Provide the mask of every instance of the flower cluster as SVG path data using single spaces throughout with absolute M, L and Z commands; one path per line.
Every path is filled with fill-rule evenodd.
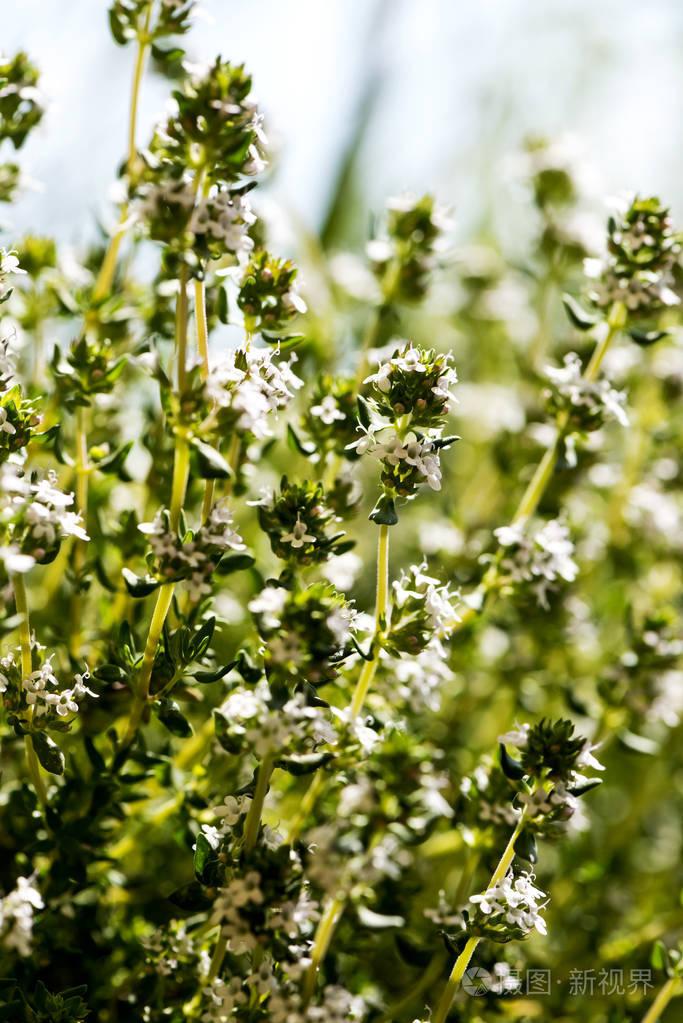
M 56 558 L 64 538 L 75 537 L 84 541 L 88 540 L 80 514 L 71 510 L 74 500 L 73 494 L 67 494 L 58 489 L 56 475 L 52 470 L 43 478 L 26 477 L 11 461 L 0 466 L 0 560 L 8 573 L 25 573 L 36 563 L 45 564 Z
M 311 439 L 322 458 L 328 455 L 335 455 L 348 458 L 350 452 L 346 449 L 355 441 L 357 424 L 356 386 L 352 379 L 345 377 L 333 377 L 329 375 L 324 375 L 316 381 L 311 394 L 311 400 L 302 417 L 302 423 L 307 434 Z
M 299 686 L 318 688 L 336 678 L 341 662 L 350 654 L 356 614 L 352 605 L 328 583 L 315 583 L 307 588 L 291 590 L 280 586 L 269 585 L 250 603 L 249 608 L 254 616 L 259 633 L 265 643 L 264 654 L 266 672 L 272 685 L 283 684 L 289 689 Z
M 353 546 L 353 542 L 342 540 L 345 534 L 334 528 L 339 519 L 334 510 L 329 504 L 323 485 L 306 482 L 299 484 L 291 483 L 286 476 L 281 479 L 279 491 L 265 495 L 258 503 L 259 524 L 269 538 L 272 550 L 279 557 L 290 562 L 305 565 L 321 563 L 336 555 L 342 554 Z
M 574 549 L 566 526 L 557 520 L 552 520 L 537 528 L 530 536 L 524 522 L 498 528 L 493 532 L 501 547 L 501 555 L 496 568 L 501 587 L 507 592 L 530 592 L 544 609 L 548 607 L 548 595 L 555 590 L 560 581 L 573 582 L 578 574 L 578 567 L 573 558 Z
M 570 433 L 584 433 L 599 429 L 607 419 L 614 419 L 623 426 L 629 425 L 625 409 L 625 393 L 615 389 L 605 377 L 596 381 L 587 381 L 583 375 L 581 360 L 573 351 L 565 356 L 561 367 L 546 367 L 546 373 L 550 386 L 545 395 L 548 411 L 555 417 L 562 417 Z
M 610 218 L 608 225 L 607 257 L 601 262 L 588 261 L 587 272 L 597 279 L 590 298 L 601 308 L 608 308 L 617 303 L 623 304 L 630 316 L 645 317 L 679 301 L 672 288 L 674 267 L 680 254 L 680 243 L 674 230 L 669 212 L 656 198 L 642 198 L 635 197 L 624 211 Z
M 367 380 L 372 384 L 369 399 L 360 401 L 360 422 L 361 438 L 348 446 L 359 455 L 370 454 L 381 463 L 382 494 L 371 516 L 378 524 L 392 525 L 397 522 L 396 499 L 408 500 L 414 497 L 424 482 L 435 492 L 441 489 L 440 451 L 458 438 L 443 435 L 445 418 L 454 400 L 451 389 L 457 378 L 449 357 L 408 344 L 404 345 Z
M 573 723 L 567 720 L 552 721 L 543 719 L 534 726 L 526 724 L 501 736 L 501 767 L 510 780 L 518 783 L 525 777 L 526 782 L 518 797 L 529 826 L 535 832 L 550 838 L 562 833 L 579 808 L 578 797 L 600 784 L 600 778 L 587 776 L 582 772 L 588 769 L 602 771 L 603 767 L 593 754 L 594 747 L 589 740 L 575 734 Z M 520 761 L 513 760 L 507 752 L 508 746 L 520 751 Z
M 417 655 L 430 648 L 433 653 L 438 653 L 438 643 L 449 637 L 459 620 L 457 609 L 458 594 L 451 592 L 449 584 L 443 584 L 437 579 L 426 574 L 426 562 L 402 572 L 401 578 L 393 583 L 390 607 L 382 644 L 389 653 L 395 656 L 403 654 Z
M 306 306 L 295 288 L 296 268 L 292 261 L 275 258 L 263 250 L 256 251 L 245 268 L 240 283 L 237 303 L 244 316 L 245 328 L 249 335 L 258 331 L 266 333 L 276 333 L 284 328 L 295 315 L 306 311 Z
M 246 548 L 240 536 L 233 527 L 233 519 L 228 503 L 223 501 L 213 506 L 206 521 L 196 533 L 188 532 L 182 537 L 171 528 L 168 511 L 159 512 L 152 523 L 143 523 L 138 527 L 149 539 L 151 549 L 148 558 L 148 569 L 152 575 L 142 582 L 128 570 L 124 570 L 124 578 L 133 595 L 145 595 L 162 583 L 185 581 L 191 601 L 200 601 L 204 595 L 211 593 L 210 578 L 227 551 L 242 552 Z
M 165 37 L 182 35 L 188 32 L 191 25 L 191 18 L 197 0 L 161 0 L 154 23 L 150 24 L 152 0 L 114 0 L 109 10 L 109 21 L 113 38 L 121 46 L 133 39 L 144 39 L 156 42 Z
M 535 886 L 533 874 L 521 873 L 517 875 L 511 870 L 498 882 L 484 892 L 470 897 L 469 904 L 474 908 L 464 913 L 466 933 L 471 936 L 480 936 L 496 942 L 504 943 L 514 940 L 523 940 L 534 930 L 544 935 L 548 932 L 541 912 L 547 903 L 540 901 L 546 899 L 546 894 Z
M 0 140 L 9 139 L 16 150 L 22 146 L 31 131 L 41 120 L 44 113 L 38 88 L 39 72 L 25 53 L 20 52 L 11 58 L 0 55 Z
M 15 713 L 20 713 L 29 709 L 34 716 L 39 718 L 55 714 L 60 718 L 65 718 L 78 713 L 80 702 L 87 696 L 96 698 L 97 694 L 88 687 L 89 675 L 87 671 L 82 674 L 75 674 L 73 684 L 67 688 L 60 688 L 60 684 L 54 673 L 51 656 L 39 663 L 28 677 L 23 677 L 20 667 L 14 655 L 11 653 L 0 660 L 0 690 L 3 694 L 3 699 L 8 709 Z
M 412 428 L 431 429 L 443 427 L 446 416 L 452 411 L 457 401 L 452 389 L 457 382 L 457 373 L 451 364 L 452 355 L 419 348 L 409 342 L 397 349 L 387 361 L 380 363 L 377 372 L 366 378 L 365 383 L 371 385 L 370 394 L 377 411 L 381 416 L 398 420 L 406 417 Z
M 19 452 L 26 448 L 41 422 L 41 417 L 37 410 L 36 403 L 25 399 L 19 387 L 13 387 L 2 393 L 2 380 L 9 382 L 9 376 L 3 376 L 0 368 L 0 462 L 5 462 L 10 456 Z M 11 367 L 7 364 L 8 374 Z M 0 363 L 3 357 L 0 353 Z
M 444 209 L 437 204 L 432 196 L 426 195 L 418 198 L 412 195 L 403 195 L 387 201 L 386 234 L 368 243 L 367 252 L 373 271 L 381 283 L 385 298 L 415 301 L 422 299 L 426 293 L 430 275 L 445 247 L 444 233 L 450 228 L 450 221 Z
M 225 433 L 237 430 L 260 439 L 270 436 L 270 419 L 273 413 L 285 408 L 291 401 L 295 393 L 302 385 L 302 381 L 293 373 L 292 366 L 295 356 L 287 360 L 276 360 L 277 351 L 266 348 L 251 348 L 235 349 L 213 367 L 206 385 L 206 396 L 215 406 L 213 414 L 219 431 Z

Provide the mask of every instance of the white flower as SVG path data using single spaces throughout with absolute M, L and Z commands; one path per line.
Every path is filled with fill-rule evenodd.
M 5 569 L 8 574 L 24 574 L 30 570 L 35 564 L 35 560 L 31 555 L 22 554 L 16 545 L 0 546 L 0 561 L 4 565 Z
M 283 534 L 282 538 L 283 542 L 290 543 L 293 549 L 298 549 L 309 543 L 315 543 L 316 539 L 314 535 L 308 534 L 306 525 L 298 515 L 297 519 L 291 531 L 287 534 Z
M 545 893 L 533 885 L 534 875 L 523 873 L 517 876 L 510 870 L 502 880 L 484 892 L 470 897 L 469 901 L 476 906 L 484 916 L 502 917 L 502 921 L 527 933 L 535 929 L 544 936 L 547 932 L 546 924 L 539 911 L 547 904 L 539 905 L 539 900 L 546 898 Z
M 212 808 L 211 812 L 222 821 L 222 825 L 234 826 L 243 815 L 247 814 L 251 805 L 252 801 L 251 797 L 245 795 L 237 797 L 228 794 L 225 798 L 222 804 Z
M 325 395 L 319 405 L 312 406 L 310 410 L 312 416 L 320 419 L 326 425 L 331 425 L 336 421 L 342 421 L 346 418 L 340 410 L 337 402 L 333 395 Z
M 34 910 L 43 908 L 44 904 L 40 894 L 34 886 L 31 878 L 17 877 L 16 888 L 0 899 L 0 946 L 17 951 L 19 955 L 25 957 L 30 956 L 32 951 L 31 944 Z
M 7 412 L 4 407 L 0 406 L 0 431 L 8 434 L 9 435 L 16 435 L 16 428 L 8 420 Z
M 253 613 L 263 616 L 263 624 L 266 629 L 274 629 L 279 625 L 282 612 L 287 602 L 288 591 L 282 587 L 268 586 L 262 590 L 261 594 L 250 601 L 247 608 Z
M 334 585 L 337 590 L 348 591 L 353 585 L 363 565 L 362 559 L 352 551 L 348 551 L 333 558 L 322 567 L 322 573 L 326 579 Z

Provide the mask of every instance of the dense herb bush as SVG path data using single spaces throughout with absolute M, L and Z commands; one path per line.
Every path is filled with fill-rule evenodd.
M 682 643 L 680 629 L 682 358 L 679 344 L 680 245 L 667 210 L 656 198 L 634 196 L 616 208 L 597 247 L 580 228 L 584 197 L 563 148 L 534 139 L 521 160 L 531 227 L 523 270 L 492 243 L 458 250 L 451 222 L 431 196 L 390 200 L 364 257 L 304 258 L 301 293 L 295 263 L 270 251 L 256 191 L 269 148 L 247 70 L 218 58 L 202 70 L 183 66 L 182 42 L 192 23 L 194 0 L 115 0 L 109 15 L 115 41 L 136 51 L 119 226 L 74 269 L 49 237 L 8 238 L 1 255 L 0 428 L 0 689 L 3 693 L 0 891 L 0 1019 L 17 1020 L 389 1021 L 509 1019 L 655 1020 L 681 991 Z M 0 135 L 11 161 L 1 165 L 1 199 L 9 203 L 22 182 L 15 155 L 43 115 L 38 72 L 25 54 L 0 62 Z M 149 50 L 174 82 L 172 109 L 148 140 L 137 138 L 136 104 Z

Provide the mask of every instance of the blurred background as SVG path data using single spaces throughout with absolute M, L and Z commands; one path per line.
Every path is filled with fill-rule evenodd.
M 252 72 L 277 155 L 270 189 L 286 209 L 310 229 L 333 233 L 346 244 L 367 238 L 369 209 L 379 209 L 385 196 L 406 189 L 436 192 L 441 200 L 456 206 L 460 239 L 496 215 L 509 200 L 510 157 L 526 134 L 575 134 L 590 157 L 593 191 L 602 195 L 635 188 L 664 195 L 679 215 L 683 209 L 683 158 L 678 139 L 683 107 L 683 5 L 675 0 L 658 0 L 644 5 L 633 0 L 547 0 L 481 0 L 473 5 L 442 0 L 204 0 L 201 20 L 188 39 L 190 54 L 203 62 L 220 52 L 225 58 L 245 62 Z M 106 207 L 109 188 L 124 150 L 132 60 L 130 48 L 116 48 L 108 31 L 106 0 L 22 0 L 3 23 L 3 47 L 9 52 L 24 47 L 41 69 L 49 114 L 27 144 L 21 163 L 35 182 L 12 213 L 13 230 L 51 232 L 61 241 L 77 243 Z M 142 144 L 165 105 L 169 84 L 154 74 L 143 87 L 139 137 Z

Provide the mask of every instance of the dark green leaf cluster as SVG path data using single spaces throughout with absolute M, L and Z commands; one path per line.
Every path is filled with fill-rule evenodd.
M 38 90 L 39 72 L 25 52 L 20 52 L 11 58 L 0 56 L 0 141 L 9 140 L 16 150 L 21 148 L 30 132 L 41 120 L 44 112 Z
M 380 281 L 386 300 L 419 301 L 426 295 L 431 273 L 434 269 L 448 223 L 443 211 L 430 194 L 419 197 L 407 195 L 390 200 L 387 205 L 386 224 L 386 236 L 372 241 L 368 246 L 368 254 L 373 271 Z
M 237 303 L 244 316 L 246 329 L 250 333 L 261 331 L 272 334 L 284 329 L 297 314 L 305 311 L 305 306 L 295 289 L 296 267 L 290 260 L 276 258 L 263 250 L 258 250 L 252 257 L 244 271 L 241 279 Z
M 262 530 L 268 535 L 273 552 L 279 557 L 293 564 L 306 565 L 322 563 L 352 548 L 353 542 L 344 540 L 344 533 L 334 528 L 339 519 L 335 510 L 330 504 L 323 484 L 310 482 L 292 483 L 283 475 L 278 491 L 260 501 L 258 507 L 258 519 Z

